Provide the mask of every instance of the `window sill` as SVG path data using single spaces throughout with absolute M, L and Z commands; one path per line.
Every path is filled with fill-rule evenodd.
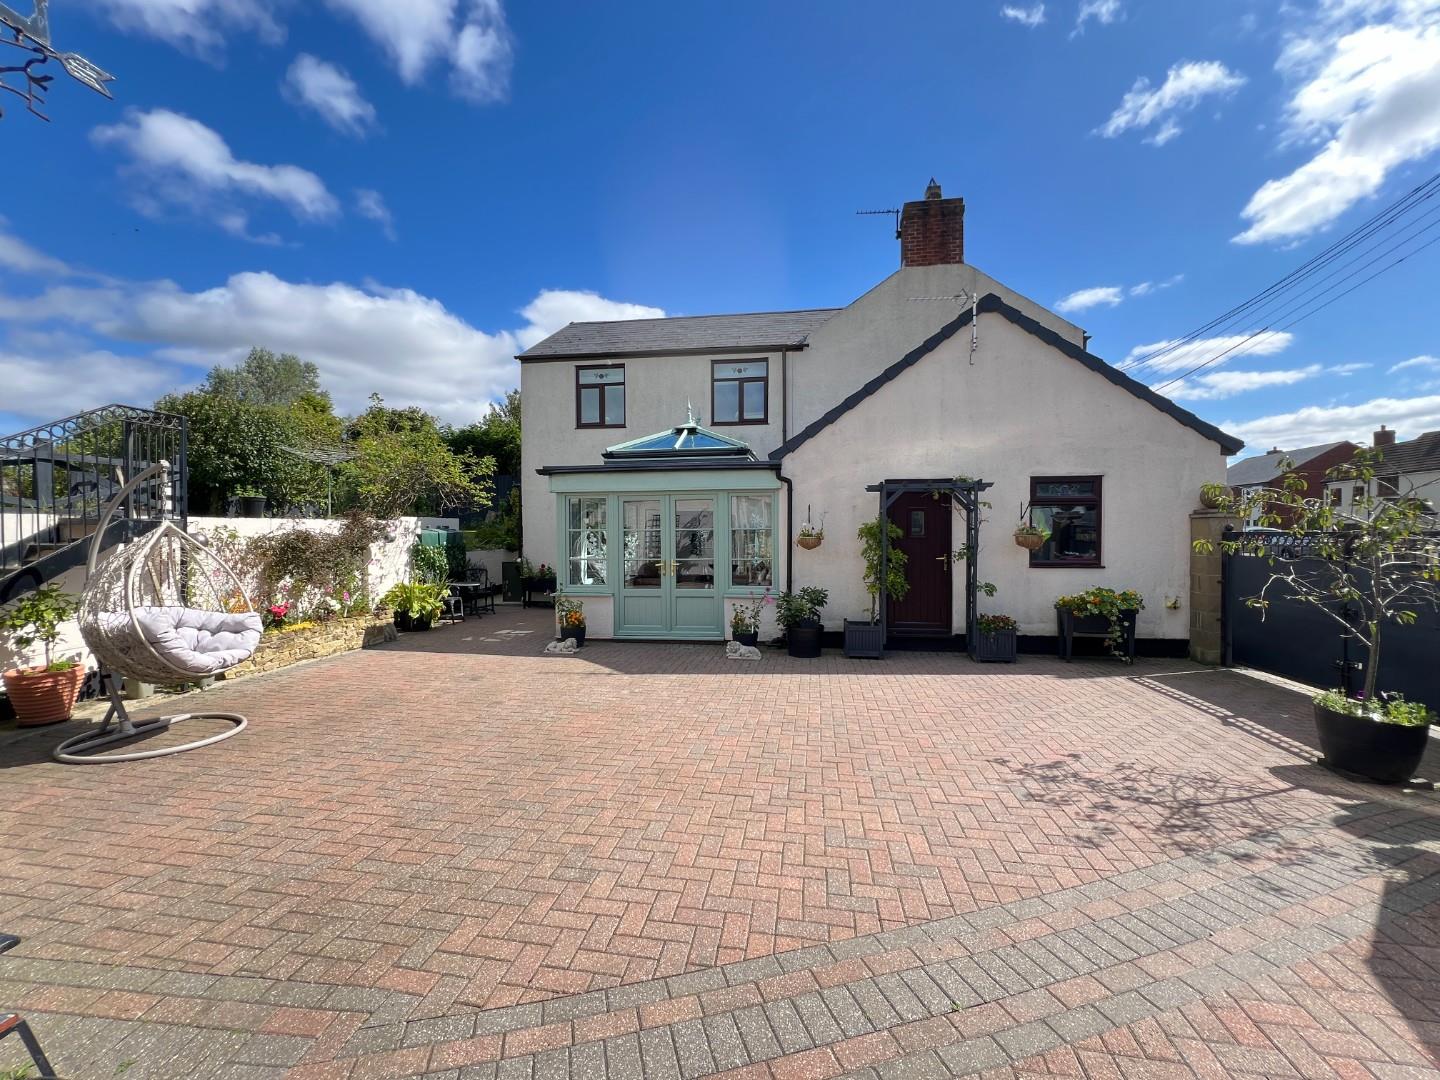
M 576 430 L 613 430 L 624 429 L 627 425 L 623 423 L 617 424 L 576 424 Z
M 768 418 L 754 420 L 724 421 L 712 420 L 710 426 L 715 427 L 765 426 L 769 424 Z
M 1032 563 L 1028 564 L 1030 569 L 1072 569 L 1083 570 L 1106 569 L 1105 564 L 1101 563 Z

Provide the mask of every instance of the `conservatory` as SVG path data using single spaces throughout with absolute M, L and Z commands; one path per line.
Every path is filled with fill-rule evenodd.
M 757 458 L 747 443 L 702 427 L 692 417 L 680 426 L 605 449 L 598 464 L 542 466 L 557 504 L 557 580 L 566 593 L 583 600 L 592 636 L 640 639 L 721 640 L 725 635 L 728 602 L 742 601 L 776 587 L 780 512 L 778 464 Z

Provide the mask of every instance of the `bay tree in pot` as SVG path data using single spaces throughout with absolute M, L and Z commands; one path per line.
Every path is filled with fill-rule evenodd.
M 1226 553 L 1245 552 L 1267 557 L 1270 569 L 1264 585 L 1244 602 L 1264 614 L 1276 598 L 1299 602 L 1325 614 L 1364 649 L 1361 687 L 1352 693 L 1323 693 L 1312 700 L 1323 764 L 1382 783 L 1402 783 L 1413 779 L 1429 744 L 1428 731 L 1435 718 L 1425 706 L 1385 692 L 1380 674 L 1385 627 L 1415 623 L 1421 608 L 1440 608 L 1440 548 L 1435 518 L 1418 487 L 1379 496 L 1376 474 L 1383 460 L 1383 449 L 1360 449 L 1353 459 L 1327 471 L 1327 482 L 1341 482 L 1353 491 L 1349 506 L 1305 497 L 1307 486 L 1288 460 L 1279 464 L 1283 478 L 1278 487 L 1248 490 L 1241 496 L 1224 499 L 1220 508 L 1241 518 L 1290 535 L 1282 546 L 1242 534 L 1218 544 Z M 1204 539 L 1195 541 L 1196 551 L 1208 554 L 1216 545 Z
M 78 600 L 55 585 L 49 585 L 28 594 L 0 616 L 0 628 L 11 647 L 24 656 L 37 644 L 43 649 L 43 663 L 37 666 L 14 668 L 3 673 L 3 683 L 19 726 L 35 726 L 69 720 L 85 676 L 85 666 L 72 660 L 54 658 L 54 648 L 59 641 L 61 624 L 74 616 Z
M 816 587 L 805 587 L 793 592 L 783 592 L 776 600 L 776 622 L 785 630 L 788 654 L 797 658 L 818 658 L 821 654 L 821 636 L 824 628 L 819 615 L 828 601 L 828 590 Z
M 892 522 L 878 517 L 862 524 L 857 531 L 857 538 L 861 541 L 865 588 L 870 598 L 869 620 L 844 620 L 844 655 L 853 658 L 883 658 L 886 631 L 879 619 L 880 598 L 882 589 L 881 574 L 883 527 L 888 528 L 889 550 L 885 554 L 883 590 L 890 600 L 900 601 L 908 594 L 909 586 L 906 574 L 907 554 L 893 545 L 905 536 L 901 529 Z

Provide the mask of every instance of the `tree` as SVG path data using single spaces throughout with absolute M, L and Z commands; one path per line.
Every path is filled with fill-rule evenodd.
M 479 458 L 468 451 L 452 452 L 435 418 L 417 407 L 387 408 L 378 394 L 371 394 L 369 409 L 347 425 L 346 446 L 358 456 L 341 467 L 340 477 L 354 502 L 378 517 L 392 518 L 408 513 L 440 512 L 463 508 L 482 508 L 490 504 L 494 458 Z
M 1435 516 L 1417 490 L 1385 496 L 1371 494 L 1382 452 L 1362 448 L 1351 462 L 1330 469 L 1326 480 L 1351 485 L 1355 494 L 1348 509 L 1325 499 L 1306 499 L 1304 478 L 1290 472 L 1292 462 L 1280 464 L 1285 474 L 1280 487 L 1247 491 L 1243 496 L 1222 500 L 1221 508 L 1244 519 L 1284 531 L 1277 544 L 1244 537 L 1220 542 L 1224 551 L 1269 554 L 1272 570 L 1260 592 L 1245 602 L 1265 612 L 1274 595 L 1308 604 L 1334 620 L 1367 650 L 1362 701 L 1375 703 L 1385 625 L 1414 623 L 1421 606 L 1440 607 L 1440 542 Z M 1214 549 L 1210 541 L 1200 540 L 1194 545 L 1202 554 Z
M 456 453 L 469 452 L 478 458 L 493 457 L 498 475 L 518 476 L 521 469 L 521 397 L 518 388 L 508 392 L 503 402 L 491 404 L 487 415 L 477 422 L 461 428 L 445 428 L 444 433 L 447 442 Z
M 291 406 L 306 398 L 322 399 L 325 411 L 330 409 L 329 395 L 322 389 L 317 366 L 292 354 L 277 355 L 265 348 L 255 347 L 241 364 L 231 367 L 217 366 L 211 370 L 202 389 L 203 392 L 251 405 L 266 406 Z M 314 401 L 311 407 L 320 408 L 321 401 Z

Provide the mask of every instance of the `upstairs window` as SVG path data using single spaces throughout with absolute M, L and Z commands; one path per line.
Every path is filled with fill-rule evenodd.
M 616 428 L 625 426 L 625 370 L 623 365 L 583 366 L 576 368 L 576 428 Z
M 712 422 L 717 425 L 732 424 L 763 424 L 768 422 L 768 361 L 731 361 L 713 361 L 712 370 Z
M 1099 567 L 1101 563 L 1101 478 L 1097 476 L 1082 477 L 1038 477 L 1031 480 L 1030 522 L 1046 536 L 1042 546 L 1030 554 L 1030 566 L 1035 567 Z

